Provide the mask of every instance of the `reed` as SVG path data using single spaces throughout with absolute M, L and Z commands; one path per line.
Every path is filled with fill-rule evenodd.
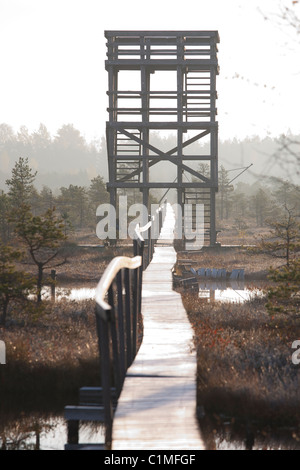
M 200 303 L 197 295 L 182 291 L 182 298 L 194 331 L 194 339 L 198 361 L 197 394 L 198 404 L 206 414 L 245 424 L 254 423 L 261 426 L 300 426 L 299 366 L 292 364 L 292 342 L 300 336 L 300 322 L 288 320 L 283 316 L 270 317 L 266 310 L 264 298 L 258 298 L 242 304 L 222 303 Z
M 95 326 L 94 301 L 61 301 L 55 304 L 44 302 L 44 311 L 34 318 L 31 311 L 30 318 L 23 310 L 17 317 L 12 315 L 11 320 L 6 328 L 1 331 L 1 338 L 5 341 L 7 349 L 7 364 L 0 369 L 1 378 L 0 397 L 0 402 L 3 407 L 17 407 L 21 409 L 39 407 L 52 409 L 56 407 L 63 407 L 72 396 L 77 398 L 78 390 L 83 385 L 99 385 L 100 379 L 100 370 L 97 338 Z

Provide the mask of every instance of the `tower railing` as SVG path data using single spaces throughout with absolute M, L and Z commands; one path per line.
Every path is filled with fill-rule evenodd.
M 197 190 L 197 200 L 209 194 L 210 202 L 207 218 L 208 243 L 212 245 L 216 244 L 215 195 L 218 189 L 218 124 L 216 120 L 217 108 L 216 76 L 219 72 L 217 55 L 218 31 L 145 31 L 104 31 L 107 42 L 107 59 L 104 64 L 108 74 L 108 120 L 106 124 L 109 177 L 107 188 L 110 193 L 110 203 L 116 207 L 119 191 L 136 190 L 142 193 L 143 203 L 148 208 L 151 189 L 176 189 L 178 203 L 183 209 L 190 189 Z M 169 136 L 174 130 L 176 146 L 166 151 L 161 148 L 164 141 L 156 143 L 155 136 L 156 131 L 166 132 Z M 192 144 L 205 141 L 205 155 L 200 147 L 192 148 Z M 209 168 L 207 172 L 202 169 L 203 165 Z

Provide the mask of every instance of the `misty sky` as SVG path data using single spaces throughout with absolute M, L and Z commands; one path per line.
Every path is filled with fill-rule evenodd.
M 300 40 L 291 27 L 279 26 L 280 5 L 286 5 L 294 9 L 300 19 L 300 4 L 289 0 L 186 0 L 181 2 L 172 0 L 151 0 L 148 4 L 139 0 L 116 0 L 110 3 L 99 0 L 0 0 L 1 85 L 0 90 L 0 121 L 12 125 L 16 131 L 23 124 L 31 131 L 38 129 L 40 123 L 44 123 L 53 135 L 62 124 L 72 123 L 89 140 L 102 137 L 105 131 L 107 99 L 107 78 L 104 66 L 106 50 L 104 31 L 112 29 L 131 30 L 155 29 L 168 30 L 218 30 L 220 35 L 219 54 L 220 74 L 217 79 L 218 99 L 218 121 L 221 139 L 242 138 L 248 135 L 277 135 L 289 130 L 299 134 L 299 121 L 300 97 L 298 86 L 300 74 L 299 51 Z

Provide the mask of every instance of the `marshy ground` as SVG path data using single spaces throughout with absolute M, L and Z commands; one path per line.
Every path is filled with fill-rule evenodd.
M 267 312 L 265 294 L 269 286 L 268 271 L 270 266 L 279 266 L 283 261 L 264 255 L 255 253 L 244 246 L 236 249 L 222 250 L 207 250 L 199 254 L 180 254 L 181 259 L 192 258 L 194 268 L 226 268 L 228 272 L 236 268 L 243 268 L 245 272 L 245 286 L 251 290 L 259 286 L 261 295 L 242 302 L 218 302 L 200 298 L 198 291 L 179 289 L 190 321 L 194 329 L 194 341 L 198 359 L 197 398 L 200 425 L 208 448 L 213 449 L 232 446 L 233 441 L 238 448 L 300 448 L 300 423 L 299 366 L 292 364 L 292 343 L 300 337 L 300 320 L 283 314 L 272 316 Z
M 284 316 L 270 317 L 266 310 L 264 296 L 239 304 L 211 302 L 203 302 L 195 292 L 180 290 L 189 319 L 194 329 L 194 342 L 198 357 L 197 398 L 200 424 L 207 447 L 212 449 L 219 448 L 225 437 L 228 442 L 240 442 L 239 447 L 259 445 L 266 448 L 300 448 L 300 428 L 299 367 L 292 363 L 292 342 L 300 337 L 300 324 L 295 320 Z M 9 321 L 6 327 L 1 329 L 1 337 L 7 344 L 7 365 L 0 368 L 0 412 L 2 417 L 0 437 L 4 435 L 6 422 L 15 422 L 27 409 L 33 417 L 36 413 L 51 411 L 61 412 L 66 404 L 77 402 L 79 387 L 99 385 L 100 375 L 93 300 L 75 301 L 64 300 L 56 303 L 44 302 L 42 310 L 22 309 L 17 305 L 11 305 Z M 87 248 L 79 247 L 73 243 L 66 248 L 67 262 L 57 269 L 57 280 L 58 286 L 96 285 L 109 261 L 116 255 L 132 256 L 132 247 Z M 280 264 L 279 260 L 272 260 L 267 256 L 254 254 L 245 247 L 232 250 L 208 250 L 191 256 L 198 267 L 232 268 L 245 268 L 245 276 L 252 280 L 259 279 L 267 283 L 268 267 Z M 75 243 L 94 243 L 95 239 L 84 236 L 77 239 Z M 192 253 L 177 253 L 180 258 L 190 258 Z

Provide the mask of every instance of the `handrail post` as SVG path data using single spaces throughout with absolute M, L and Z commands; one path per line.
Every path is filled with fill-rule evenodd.
M 132 293 L 133 301 L 133 318 L 132 323 L 133 323 L 132 346 L 132 351 L 133 359 L 135 356 L 137 351 L 138 331 L 139 306 L 140 274 L 140 270 L 139 268 L 135 270 L 134 269 L 133 278 L 133 289 Z
M 132 306 L 131 291 L 130 274 L 129 269 L 124 269 L 124 277 L 125 299 L 125 307 L 126 341 L 127 365 L 127 369 L 131 364 L 133 359 L 132 354 Z
M 135 357 L 137 349 L 137 319 L 138 317 L 136 305 L 137 291 L 137 270 L 134 270 L 133 275 L 132 297 L 132 303 L 133 307 L 132 312 L 132 327 L 133 325 L 132 332 L 132 360 Z
M 135 256 L 137 255 L 141 256 L 142 260 L 141 266 L 136 270 L 132 274 L 133 279 L 132 292 L 132 361 L 135 356 L 137 351 L 138 337 L 138 325 L 139 315 L 141 311 L 142 283 L 143 271 L 147 266 L 147 260 L 144 254 L 145 241 L 141 235 L 140 227 L 138 225 L 136 228 L 136 237 L 133 241 L 133 251 Z M 148 248 L 148 254 L 149 252 L 149 246 Z
M 152 251 L 152 226 L 151 224 L 148 230 L 148 261 L 147 265 L 149 265 L 152 259 L 153 252 Z
M 141 308 L 142 292 L 142 288 L 143 270 L 143 264 L 141 264 L 141 266 L 137 269 L 138 275 L 138 300 L 137 298 L 138 304 L 137 302 L 138 308 L 138 314 L 142 313 L 141 312 Z M 142 257 L 142 261 L 144 257 L 144 241 L 142 241 L 141 244 L 140 249 L 140 253 Z
M 103 390 L 103 395 L 105 430 L 105 447 L 110 450 L 112 437 L 112 425 L 113 417 L 111 387 L 113 381 L 117 394 L 117 398 L 119 398 L 127 370 L 133 361 L 137 350 L 137 329 L 139 309 L 139 289 L 141 289 L 142 256 L 138 255 L 133 258 L 123 257 L 122 256 L 114 258 L 106 269 L 96 288 L 96 323 L 101 369 L 101 382 Z M 136 240 L 138 244 L 134 244 L 134 252 L 143 251 L 143 242 L 139 245 L 140 240 Z M 108 298 L 105 300 L 106 294 Z
M 101 368 L 101 382 L 103 390 L 104 417 L 105 423 L 105 445 L 109 450 L 111 446 L 113 414 L 111 390 L 111 380 L 114 376 L 114 384 L 119 398 L 127 371 L 136 356 L 138 344 L 138 336 L 139 316 L 141 312 L 142 294 L 142 283 L 143 271 L 152 259 L 156 237 L 154 222 L 158 224 L 160 234 L 163 222 L 163 211 L 160 207 L 155 217 L 149 220 L 148 224 L 141 229 L 137 225 L 136 236 L 133 241 L 133 249 L 134 259 L 123 257 L 117 257 L 113 259 L 103 275 L 97 287 L 96 294 L 96 322 Z M 140 232 L 148 230 L 148 246 L 147 261 L 144 255 L 145 242 Z M 103 299 L 107 293 L 108 303 Z
M 159 212 L 159 231 L 158 238 L 160 235 L 161 231 L 163 222 L 162 219 L 162 209 L 160 209 Z
M 126 373 L 126 368 L 125 345 L 125 340 L 124 317 L 123 293 L 123 284 L 122 280 L 123 274 L 123 269 L 117 273 L 116 281 L 117 285 L 117 294 L 118 300 L 117 304 L 118 312 L 118 322 L 119 344 L 120 370 L 121 385 L 122 384 Z
M 111 285 L 108 291 L 108 299 L 109 303 L 112 307 L 112 311 L 109 312 L 110 318 L 111 334 L 112 348 L 113 360 L 114 368 L 113 366 L 114 372 L 115 384 L 117 392 L 117 397 L 120 394 L 122 385 L 121 384 L 121 376 L 120 359 L 119 346 L 117 330 L 116 325 L 115 311 L 114 304 L 114 297 L 113 288 Z
M 112 440 L 112 427 L 113 415 L 111 395 L 110 368 L 111 369 L 109 337 L 109 322 L 107 313 L 100 306 L 96 304 L 96 323 L 101 369 L 101 382 L 103 393 L 104 416 L 105 432 L 105 445 L 107 449 L 110 449 Z M 103 318 L 106 317 L 106 320 Z
M 135 237 L 133 240 L 133 255 L 136 256 L 138 255 L 138 241 Z

